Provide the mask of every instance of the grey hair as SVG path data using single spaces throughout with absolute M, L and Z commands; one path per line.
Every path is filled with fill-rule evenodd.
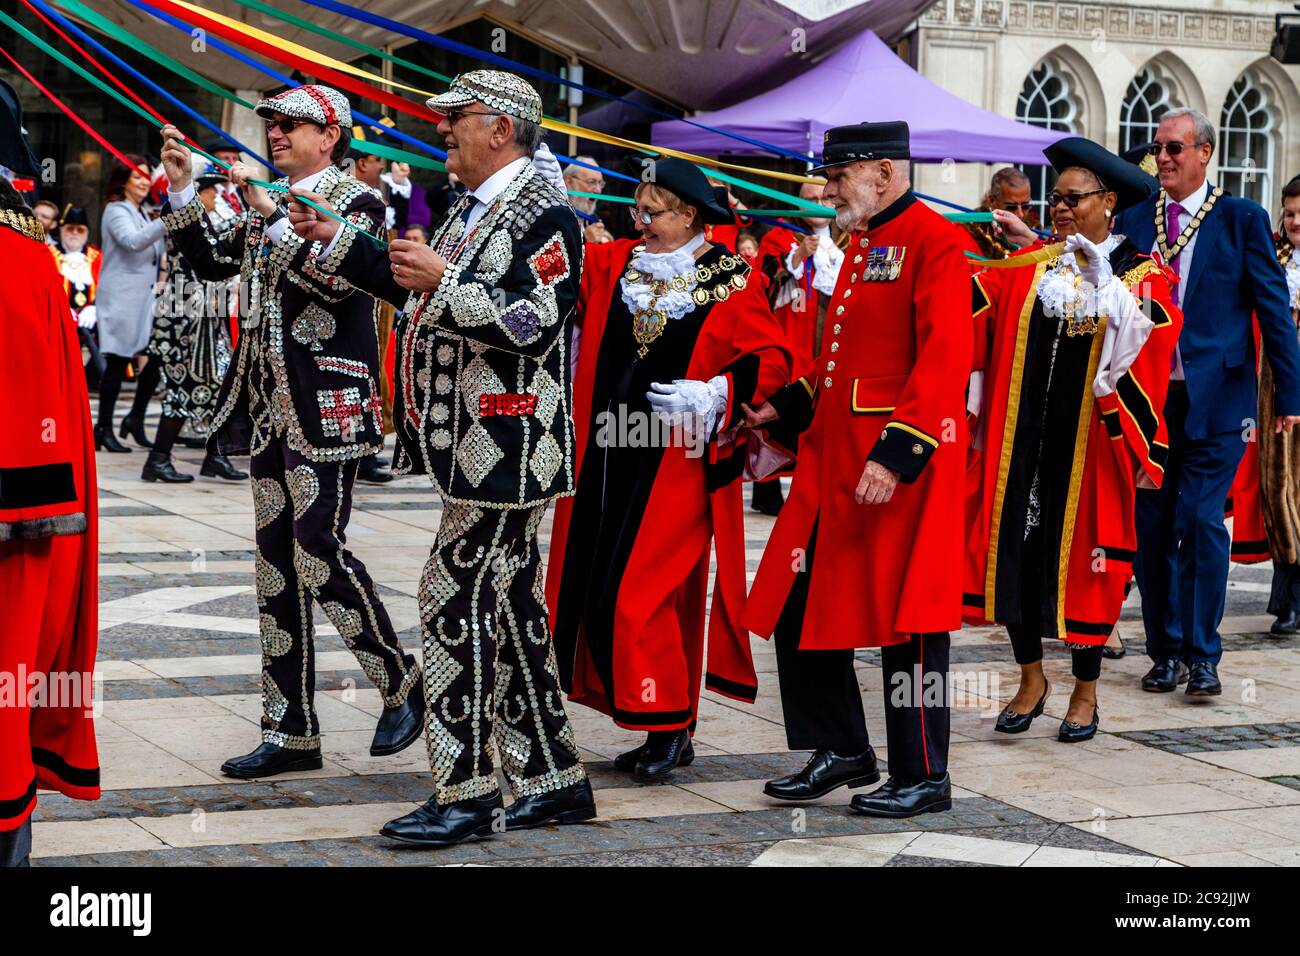
M 1014 166 L 1008 166 L 996 171 L 991 178 L 989 190 L 992 193 L 1000 193 L 1002 189 L 1009 187 L 1019 187 L 1029 185 L 1030 181 L 1027 175 L 1021 170 Z
M 1159 118 L 1159 122 L 1163 123 L 1167 120 L 1188 117 L 1193 120 L 1196 143 L 1208 143 L 1213 151 L 1216 146 L 1216 135 L 1215 128 L 1206 115 L 1199 111 L 1188 107 L 1177 107 L 1164 112 Z
M 541 143 L 543 135 L 541 125 L 520 118 L 511 114 L 500 112 L 483 115 L 483 123 L 488 126 L 492 125 L 499 116 L 506 116 L 512 121 L 513 141 L 516 147 L 526 156 L 531 156 Z
M 593 157 L 582 155 L 574 157 L 574 162 L 565 166 L 562 171 L 562 176 L 565 178 L 579 174 L 587 167 L 597 165 L 596 161 Z

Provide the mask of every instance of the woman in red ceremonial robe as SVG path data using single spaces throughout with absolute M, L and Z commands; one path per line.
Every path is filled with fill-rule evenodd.
M 1170 300 L 1170 270 L 1109 229 L 1115 212 L 1146 197 L 1156 188 L 1153 178 L 1086 139 L 1069 137 L 1043 151 L 1060 175 L 1048 200 L 1056 232 L 1065 238 L 1064 251 L 1048 257 L 1032 244 L 1011 269 L 990 267 L 974 277 L 977 333 L 988 351 L 973 440 L 981 451 L 980 466 L 969 475 L 967 514 L 969 538 L 964 604 L 968 622 L 1005 624 L 1022 671 L 1019 690 L 998 718 L 997 731 L 1020 734 L 1042 712 L 1050 690 L 1042 669 L 1042 639 L 1056 637 L 1071 647 L 1075 686 L 1057 739 L 1068 742 L 1090 739 L 1098 728 L 1096 689 L 1103 645 L 1118 619 L 1135 552 L 1134 502 L 1137 485 L 1160 486 L 1168 450 L 1162 411 L 1182 317 Z
M 0 322 L 0 403 L 5 415 L 4 439 L 0 443 L 0 592 L 5 602 L 5 626 L 0 632 L 0 865 L 25 865 L 31 843 L 30 819 L 39 789 L 55 790 L 82 800 L 100 796 L 98 763 L 92 715 L 94 663 L 97 639 L 97 567 L 95 462 L 88 399 L 75 324 L 63 284 L 44 242 L 44 229 L 9 183 L 0 177 L 0 259 L 6 266 L 4 322 Z M 5 129 L 6 110 L 0 98 L 0 139 L 9 134 L 20 142 L 18 128 Z M 11 146 L 0 147 L 0 162 L 7 163 Z M 0 97 L 12 91 L 0 83 Z
M 690 737 L 697 715 L 701 682 L 719 694 L 751 702 L 757 692 L 748 634 L 738 621 L 746 597 L 741 483 L 746 448 L 734 438 L 742 404 L 760 401 L 789 378 L 791 356 L 754 273 L 741 257 L 705 240 L 704 223 L 731 220 L 697 167 L 670 158 L 657 163 L 655 182 L 638 187 L 634 212 L 643 239 L 587 245 L 580 299 L 582 333 L 574 384 L 578 478 L 576 496 L 557 503 L 546 585 L 562 682 L 571 699 L 608 713 L 620 727 L 648 732 L 645 744 L 619 757 L 615 767 L 654 780 L 693 760 Z M 708 638 L 708 663 L 704 668 L 705 623 L 711 543 L 717 555 Z M 668 416 L 682 417 L 666 442 Z

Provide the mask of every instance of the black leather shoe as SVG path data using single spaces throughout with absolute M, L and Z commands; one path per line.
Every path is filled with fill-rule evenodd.
M 784 504 L 784 498 L 779 478 L 763 482 L 754 482 L 752 486 L 750 507 L 752 511 L 771 516 L 778 516 Z
M 119 428 L 119 436 L 123 438 L 130 437 L 139 445 L 147 449 L 153 448 L 154 443 L 146 437 L 143 420 L 129 413 L 122 421 Z
M 266 777 L 286 772 L 322 769 L 321 751 L 292 750 L 265 742 L 249 754 L 228 760 L 222 765 L 221 772 L 225 775 L 242 779 L 252 779 Z
M 593 792 L 589 781 L 585 779 L 580 782 L 547 793 L 519 798 L 505 810 L 506 830 L 530 829 L 550 824 L 569 824 L 582 822 L 595 818 L 597 814 Z
M 169 454 L 150 451 L 141 474 L 141 479 L 150 482 L 182 483 L 194 481 L 194 475 L 181 473 L 176 470 Z
M 1290 636 L 1300 632 L 1300 612 L 1293 610 L 1278 616 L 1270 629 L 1270 634 L 1281 636 Z
M 1062 721 L 1058 731 L 1058 740 L 1067 743 L 1082 742 L 1090 739 L 1096 735 L 1099 725 L 1099 712 L 1095 704 L 1091 724 L 1081 725 L 1067 719 Z
M 105 428 L 100 425 L 95 425 L 93 431 L 95 448 L 97 451 L 102 449 L 112 453 L 128 453 L 133 450 L 121 443 L 112 433 L 111 428 Z
M 653 782 L 666 778 L 676 767 L 689 765 L 695 757 L 689 732 L 684 729 L 675 731 L 659 732 L 651 732 L 634 768 L 633 779 L 639 782 Z
M 377 465 L 372 456 L 360 460 L 357 475 L 357 480 L 369 483 L 380 484 L 392 481 L 394 477 L 391 472 Z
M 1046 700 L 1050 693 L 1050 683 L 1046 683 L 1043 693 L 1031 712 L 1022 714 L 1012 711 L 1010 705 L 1004 708 L 999 715 L 994 729 L 998 732 L 1009 734 L 1018 734 L 1027 731 L 1036 717 L 1040 716 L 1043 712 Z
M 616 756 L 613 761 L 614 769 L 623 772 L 630 772 L 634 771 L 637 763 L 640 759 L 647 746 L 649 741 L 649 736 L 647 740 L 637 747 Z
M 946 774 L 939 780 L 904 781 L 892 776 L 880 787 L 868 794 L 855 795 L 850 802 L 850 809 L 857 813 L 873 816 L 897 818 L 909 817 L 925 813 L 949 811 L 952 807 L 950 775 Z
M 175 441 L 184 447 L 197 450 L 206 448 L 208 443 L 206 439 L 195 436 L 191 437 L 180 436 Z
M 764 794 L 783 800 L 810 800 L 819 798 L 844 785 L 852 789 L 878 782 L 880 776 L 874 751 L 869 747 L 864 753 L 843 757 L 830 750 L 817 750 L 802 770 L 795 774 L 769 781 L 764 785 Z
M 381 828 L 381 835 L 404 843 L 432 847 L 453 845 L 477 837 L 490 836 L 498 826 L 504 826 L 502 794 L 498 791 L 492 794 L 441 806 L 434 797 L 412 813 L 388 822 Z
M 1126 654 L 1126 648 L 1121 638 L 1119 644 L 1115 646 L 1103 645 L 1101 653 L 1104 659 L 1122 659 Z
M 1216 696 L 1222 694 L 1222 687 L 1215 664 L 1206 661 L 1192 663 L 1185 693 L 1188 696 Z
M 1175 691 L 1177 686 L 1187 681 L 1189 672 L 1187 666 L 1180 660 L 1170 658 L 1157 662 L 1142 679 L 1141 685 L 1143 690 L 1149 692 L 1167 693 Z
M 398 753 L 420 738 L 423 729 L 425 706 L 422 682 L 417 681 L 410 690 L 405 701 L 400 706 L 383 709 L 369 750 L 372 756 L 388 756 Z
M 230 460 L 223 454 L 217 452 L 209 451 L 205 457 L 200 469 L 200 475 L 204 477 L 213 477 L 231 481 L 241 481 L 249 478 L 249 474 L 236 468 Z

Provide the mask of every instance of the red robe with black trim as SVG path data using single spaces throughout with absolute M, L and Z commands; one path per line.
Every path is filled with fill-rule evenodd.
M 965 233 L 907 193 L 871 220 L 866 231 L 852 231 L 827 317 L 821 351 L 811 371 L 772 399 L 784 423 L 801 430 L 792 487 L 771 535 L 749 595 L 744 620 L 750 630 L 765 637 L 772 634 L 816 526 L 816 553 L 799 647 L 802 651 L 875 647 L 907 642 L 912 634 L 950 631 L 960 626 L 964 470 L 966 445 L 965 392 L 971 365 L 970 269 L 964 256 Z M 869 458 L 901 475 L 890 502 L 858 505 L 853 494 Z
M 768 231 L 760 242 L 758 256 L 759 268 L 769 279 L 769 301 L 773 302 L 773 312 L 781 323 L 794 353 L 795 368 L 802 371 L 810 367 L 814 359 L 817 320 L 821 294 L 811 285 L 816 267 L 811 259 L 805 259 L 803 276 L 798 281 L 791 278 L 786 267 L 786 258 L 803 236 L 779 224 Z M 783 287 L 792 282 L 797 282 L 799 294 L 786 300 L 782 293 Z
M 102 265 L 102 251 L 97 247 L 88 245 L 84 251 L 91 275 L 91 281 L 87 287 L 74 289 L 70 279 L 62 273 L 64 253 L 58 246 L 48 246 L 60 275 L 65 292 L 74 314 L 86 305 L 94 304 Z M 77 292 L 81 292 L 84 298 L 78 306 L 75 296 Z
M 752 702 L 757 684 L 747 632 L 740 624 L 746 581 L 741 481 L 747 437 L 730 438 L 742 416 L 741 403 L 758 403 L 790 379 L 790 353 L 752 269 L 718 245 L 697 261 L 704 268 L 731 258 L 735 266 L 697 288 L 712 289 L 727 281 L 727 297 L 667 321 L 663 334 L 639 357 L 629 309 L 622 300 L 620 282 L 638 244 L 636 240 L 586 245 L 580 296 L 582 330 L 573 389 L 577 483 L 576 496 L 557 501 L 547 572 L 546 591 L 562 685 L 572 699 L 611 715 L 621 727 L 640 730 L 671 730 L 695 726 L 701 682 L 716 693 Z M 635 435 L 636 422 L 646 424 L 650 407 L 645 395 L 651 381 L 709 380 L 720 374 L 728 379 L 728 405 L 706 445 L 666 447 Z M 705 626 L 710 550 L 717 553 L 705 664 Z
M 1248 442 L 1225 504 L 1225 518 L 1232 518 L 1231 562 L 1243 564 L 1253 564 L 1271 560 L 1272 556 L 1264 517 L 1259 454 L 1259 428 Z M 1258 324 L 1254 327 L 1255 353 L 1257 357 L 1257 375 L 1262 357 Z
M 1141 303 L 1149 297 L 1154 327 L 1132 363 L 1109 394 L 1096 398 L 1093 389 L 1106 333 L 1105 321 L 1091 334 L 1057 336 L 1058 316 L 1049 316 L 1037 293 L 1049 261 L 1008 269 L 989 269 L 974 276 L 976 332 L 987 355 L 980 412 L 972 443 L 980 448 L 979 465 L 970 472 L 967 494 L 968 545 L 964 587 L 964 614 L 968 623 L 1020 624 L 1080 645 L 1103 645 L 1119 616 L 1136 548 L 1134 512 L 1136 482 L 1143 471 L 1155 486 L 1161 485 L 1169 449 L 1163 416 L 1171 360 L 1183 318 L 1170 299 L 1170 272 L 1124 240 L 1109 257 L 1114 271 Z
M 97 632 L 96 477 L 89 405 L 77 335 L 63 283 L 43 242 L 0 224 L 0 260 L 6 267 L 4 322 L 0 322 L 0 405 L 5 411 L 4 439 L 0 441 L 0 594 L 4 597 L 5 621 L 0 640 L 0 831 L 16 829 L 35 809 L 37 789 L 52 789 L 82 800 L 100 796 L 98 759 L 91 712 Z

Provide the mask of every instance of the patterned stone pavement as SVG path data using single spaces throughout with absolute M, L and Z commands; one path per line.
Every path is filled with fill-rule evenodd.
M 382 823 L 427 799 L 430 783 L 422 745 L 391 758 L 370 758 L 366 748 L 381 704 L 339 638 L 319 612 L 317 669 L 325 768 L 262 782 L 236 782 L 218 774 L 222 760 L 257 743 L 259 640 L 253 588 L 253 513 L 250 488 L 203 478 L 182 487 L 139 482 L 144 453 L 101 455 L 101 649 L 103 712 L 98 724 L 106 796 L 91 804 L 43 794 L 36 817 L 36 864 L 126 865 L 558 865 L 625 864 L 725 865 L 1020 866 L 1300 865 L 1300 640 L 1267 636 L 1268 567 L 1233 567 L 1225 626 L 1224 696 L 1208 700 L 1141 693 L 1137 681 L 1145 669 L 1135 593 L 1122 629 L 1134 647 L 1126 658 L 1105 663 L 1100 694 L 1102 734 L 1089 743 L 1069 747 L 1054 740 L 1070 689 L 1067 654 L 1049 647 L 1046 663 L 1054 688 L 1043 717 L 1018 739 L 993 734 L 993 717 L 1015 688 L 1016 667 L 1004 639 L 992 629 L 965 629 L 954 642 L 953 812 L 887 822 L 849 815 L 845 792 L 793 809 L 762 796 L 761 781 L 801 765 L 804 755 L 786 753 L 772 649 L 755 639 L 761 690 L 753 707 L 706 693 L 696 740 L 697 760 L 665 785 L 639 785 L 612 770 L 611 757 L 640 740 L 584 707 L 570 710 L 596 786 L 600 817 L 592 824 L 513 834 L 433 853 L 392 846 L 376 833 Z M 348 541 L 379 585 L 405 645 L 416 648 L 415 587 L 441 512 L 425 479 L 409 478 L 380 487 L 359 486 Z M 877 654 L 863 651 L 858 667 L 870 727 L 884 741 Z M 747 513 L 747 552 L 752 573 L 773 519 Z M 178 450 L 179 467 L 196 473 L 201 452 Z

